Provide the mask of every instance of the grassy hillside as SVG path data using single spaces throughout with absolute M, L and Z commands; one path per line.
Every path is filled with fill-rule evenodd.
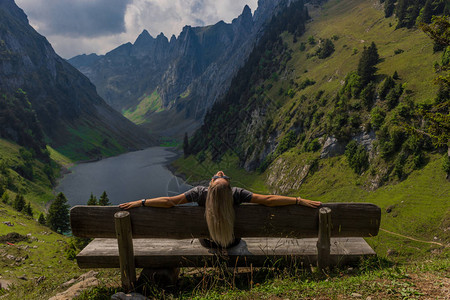
M 145 96 L 139 100 L 139 104 L 135 107 L 122 111 L 122 114 L 127 118 L 136 124 L 140 125 L 146 122 L 146 115 L 156 112 L 161 112 L 163 109 L 162 105 L 162 101 L 157 91 L 154 91 L 151 95 Z
M 227 133 L 207 131 L 207 142 L 218 136 L 219 142 L 215 147 L 204 148 L 186 159 L 180 158 L 174 165 L 189 179 L 197 180 L 206 178 L 219 169 L 231 174 L 233 185 L 245 187 L 256 192 L 266 192 L 290 195 L 300 195 L 306 198 L 328 202 L 368 202 L 376 204 L 382 208 L 382 221 L 379 236 L 367 239 L 380 258 L 396 263 L 411 265 L 428 261 L 449 259 L 450 184 L 446 179 L 442 166 L 443 154 L 429 147 L 421 155 L 422 163 L 415 165 L 412 156 L 403 161 L 402 172 L 396 173 L 396 165 L 404 150 L 382 157 L 383 150 L 378 141 L 379 131 L 374 144 L 374 150 L 369 155 L 370 166 L 362 172 L 356 172 L 350 167 L 348 158 L 344 155 L 320 159 L 320 150 L 327 135 L 329 118 L 341 105 L 338 101 L 348 101 L 347 107 L 361 106 L 361 99 L 336 100 L 336 96 L 346 84 L 346 75 L 357 69 L 361 53 L 374 41 L 381 59 L 376 65 L 375 80 L 379 90 L 386 77 L 398 73 L 403 90 L 399 107 L 386 110 L 386 130 L 403 130 L 404 124 L 395 120 L 400 112 L 400 106 L 421 103 L 432 103 L 438 89 L 432 82 L 435 75 L 433 64 L 441 59 L 441 53 L 433 53 L 433 42 L 419 29 L 396 29 L 396 18 L 384 18 L 383 7 L 376 1 L 334 1 L 327 2 L 322 8 L 309 7 L 309 12 L 312 17 L 305 32 L 300 38 L 285 32 L 281 35 L 291 59 L 281 61 L 279 70 L 267 79 L 256 81 L 248 90 L 248 103 L 238 111 L 239 118 L 228 120 L 230 115 L 225 105 L 220 106 L 227 115 L 223 116 L 218 113 L 210 116 L 212 126 L 219 124 L 216 120 L 224 119 L 227 125 L 220 128 Z M 246 172 L 240 167 L 248 165 L 250 153 L 275 137 L 276 141 L 273 153 L 284 143 L 290 145 L 271 159 L 263 172 Z M 349 118 L 361 119 L 353 134 L 373 122 L 370 109 L 362 109 L 351 112 Z M 317 52 L 326 39 L 330 39 L 334 45 L 334 52 L 327 58 L 318 58 Z M 219 149 L 226 154 L 213 162 L 208 153 Z M 383 99 L 376 98 L 372 106 L 385 108 Z M 291 144 L 289 138 L 289 131 L 295 131 L 297 136 Z M 227 137 L 237 133 L 237 145 Z M 228 130 L 237 123 L 238 130 Z M 260 62 L 260 71 L 266 62 Z

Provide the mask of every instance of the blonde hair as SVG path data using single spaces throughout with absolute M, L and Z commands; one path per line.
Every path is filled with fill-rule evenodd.
M 207 195 L 205 209 L 205 215 L 210 236 L 217 244 L 223 247 L 226 247 L 234 241 L 234 229 L 235 213 L 233 205 L 233 200 L 232 191 L 229 183 L 218 183 L 214 185 L 210 185 Z

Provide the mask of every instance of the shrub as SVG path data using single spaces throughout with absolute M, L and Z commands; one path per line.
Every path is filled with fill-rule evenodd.
M 447 175 L 447 177 L 450 176 L 450 155 L 449 157 L 446 153 L 443 158 L 443 162 L 442 166 L 444 171 Z
M 317 138 L 313 140 L 307 145 L 306 150 L 309 152 L 313 152 L 318 151 L 321 147 L 321 145 L 318 139 L 319 138 Z
M 304 51 L 306 50 L 306 45 L 303 41 L 301 44 L 300 42 L 299 50 L 303 52 Z
M 275 151 L 275 152 L 277 156 L 280 155 L 296 145 L 297 141 L 295 132 L 292 130 L 291 130 L 286 134 L 285 134 L 278 145 L 276 150 Z
M 369 164 L 368 158 L 368 154 L 363 145 L 359 145 L 354 139 L 347 144 L 345 152 L 345 156 L 346 156 L 350 167 L 358 174 L 360 174 L 366 170 L 368 168 Z
M 316 54 L 320 59 L 324 59 L 330 56 L 335 50 L 335 48 L 333 42 L 329 39 L 325 39 L 325 41 L 321 44 L 319 48 L 316 52 Z
M 384 121 L 386 114 L 381 108 L 377 106 L 378 107 L 373 108 L 371 112 L 371 122 L 374 128 L 377 128 L 375 129 L 381 128 L 382 125 Z

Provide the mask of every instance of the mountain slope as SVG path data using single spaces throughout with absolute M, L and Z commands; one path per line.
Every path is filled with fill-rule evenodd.
M 21 9 L 17 7 L 13 0 L 0 1 L 0 94 L 14 94 L 19 88 L 25 92 L 50 144 L 56 148 L 65 150 L 68 154 L 76 159 L 110 154 L 143 147 L 151 143 L 150 137 L 107 105 L 97 94 L 95 88 L 87 78 L 56 54 L 46 39 L 35 31 L 29 24 L 27 17 Z
M 238 73 L 225 97 L 215 104 L 205 118 L 205 123 L 190 140 L 190 150 L 195 154 L 186 159 L 180 159 L 177 165 L 186 176 L 198 180 L 217 169 L 231 170 L 238 181 L 232 184 L 246 187 L 256 192 L 292 195 L 328 202 L 362 201 L 374 203 L 382 207 L 382 228 L 406 236 L 425 241 L 435 240 L 445 244 L 449 241 L 449 187 L 442 164 L 447 148 L 435 148 L 427 137 L 410 133 L 409 126 L 420 128 L 421 120 L 417 113 L 418 108 L 434 103 L 438 87 L 432 83 L 436 75 L 433 64 L 441 59 L 442 52 L 433 53 L 433 41 L 418 29 L 395 28 L 396 18 L 384 18 L 383 6 L 377 1 L 342 1 L 332 0 L 318 8 L 308 7 L 312 19 L 302 36 L 296 36 L 285 30 L 264 47 L 266 54 L 252 53 L 248 62 Z M 434 250 L 432 245 L 424 245 L 418 250 L 393 234 L 382 232 L 373 243 L 379 254 L 386 255 L 392 247 L 403 258 L 424 255 L 430 252 L 445 253 L 443 249 Z M 366 84 L 362 84 L 358 71 L 362 68 L 365 55 L 372 46 L 374 41 L 380 58 L 375 61 L 375 72 Z M 328 52 L 328 56 L 319 57 L 331 40 L 334 50 Z M 237 172 L 238 167 L 245 168 L 246 172 Z M 277 47 L 279 39 L 285 48 Z
M 163 134 L 172 135 L 182 135 L 186 131 L 191 131 L 199 125 L 204 115 L 218 97 L 226 91 L 234 74 L 246 59 L 267 20 L 276 12 L 278 6 L 286 6 L 287 1 L 259 1 L 254 17 L 247 5 L 241 15 L 228 24 L 222 21 L 210 26 L 198 27 L 185 26 L 178 37 L 172 36 L 170 42 L 162 33 L 154 39 L 145 29 L 133 44 L 129 43 L 122 45 L 103 56 L 87 55 L 74 57 L 69 61 L 93 81 L 97 87 L 100 95 L 113 107 L 138 124 L 147 123 L 146 127 Z M 169 120 L 178 121 L 173 123 L 164 123 L 164 128 L 160 123 Z M 152 95 L 159 100 L 154 102 Z

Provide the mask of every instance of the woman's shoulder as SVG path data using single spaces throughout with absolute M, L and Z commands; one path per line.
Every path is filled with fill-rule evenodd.
M 184 193 L 189 203 L 190 202 L 198 202 L 199 200 L 200 199 L 204 197 L 208 190 L 208 188 L 204 186 L 197 186 L 193 187 Z
M 253 193 L 243 188 L 239 187 L 232 187 L 232 191 L 235 205 L 236 204 L 240 204 L 244 202 L 250 202 L 253 195 Z

